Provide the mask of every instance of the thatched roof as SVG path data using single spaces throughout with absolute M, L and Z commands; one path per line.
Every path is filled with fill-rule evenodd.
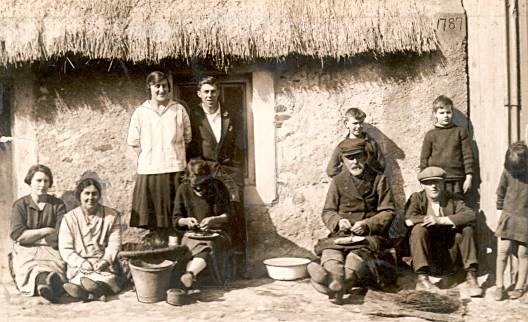
M 428 52 L 438 49 L 432 24 L 420 0 L 91 0 L 2 0 L 0 6 L 0 64 L 41 60 L 71 52 L 92 58 L 119 59 L 130 61 L 157 61 L 167 57 L 188 59 L 211 57 L 220 61 L 225 57 L 234 57 L 245 60 L 280 57 L 296 54 L 319 58 L 331 57 L 341 59 L 367 52 L 383 55 L 396 52 Z

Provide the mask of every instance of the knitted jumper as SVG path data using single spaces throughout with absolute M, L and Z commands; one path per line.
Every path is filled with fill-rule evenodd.
M 446 180 L 458 180 L 463 179 L 466 175 L 474 173 L 474 160 L 471 145 L 471 141 L 467 130 L 453 124 L 447 127 L 441 127 L 435 126 L 435 128 L 428 131 L 425 136 L 422 147 L 420 159 L 420 170 L 430 166 L 435 166 L 444 169 L 447 173 Z

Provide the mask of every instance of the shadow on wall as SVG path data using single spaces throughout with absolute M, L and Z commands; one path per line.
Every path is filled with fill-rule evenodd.
M 365 123 L 365 130 L 382 148 L 385 160 L 385 175 L 390 179 L 391 187 L 394 196 L 396 207 L 402 212 L 406 199 L 404 188 L 404 181 L 401 169 L 397 160 L 404 160 L 406 155 L 404 151 L 392 140 L 376 127 L 371 124 Z
M 478 144 L 474 139 L 473 132 L 474 134 L 472 120 L 466 119 L 468 123 L 468 129 L 471 141 L 472 149 L 475 162 L 475 171 L 471 190 L 466 195 L 466 201 L 469 206 L 476 211 L 477 218 L 476 227 L 476 240 L 478 251 L 478 258 L 481 272 L 489 272 L 494 276 L 496 265 L 497 243 L 497 239 L 487 222 L 486 214 L 480 207 L 480 187 L 482 183 L 480 165 L 480 161 Z M 455 110 L 455 117 L 457 114 L 458 110 Z M 490 280 L 489 282 L 495 282 Z
M 312 71 L 321 73 L 321 79 L 316 89 L 334 94 L 350 89 L 350 82 L 359 83 L 367 82 L 383 83 L 395 83 L 408 82 L 417 79 L 426 78 L 437 73 L 439 68 L 443 68 L 447 63 L 445 56 L 439 51 L 418 55 L 410 53 L 406 54 L 402 53 L 383 56 L 379 57 L 367 54 L 360 56 L 350 57 L 345 60 L 338 60 L 328 59 L 323 62 L 302 56 L 290 56 L 280 63 L 270 63 L 262 66 L 271 70 L 284 71 Z M 334 75 L 341 75 L 345 69 L 349 77 L 334 77 Z M 298 82 L 298 87 L 307 90 L 312 90 L 315 88 L 306 88 L 303 84 Z
M 494 234 L 494 231 L 491 230 L 484 211 L 480 207 L 480 186 L 482 183 L 480 174 L 479 155 L 478 144 L 472 139 L 472 146 L 476 164 L 474 177 L 473 181 L 472 190 L 466 195 L 466 199 L 469 206 L 475 209 L 477 217 L 476 221 L 476 240 L 478 251 L 478 259 L 481 272 L 489 272 L 493 276 L 496 268 L 497 243 L 497 239 Z M 472 129 L 470 132 L 470 136 L 472 136 Z M 495 282 L 490 280 L 490 283 Z
M 480 187 L 482 183 L 480 167 L 480 160 L 478 144 L 474 139 L 473 132 L 473 125 L 470 119 L 467 118 L 465 114 L 455 108 L 454 111 L 454 123 L 463 127 L 467 127 L 471 142 L 471 146 L 475 163 L 472 186 L 470 191 L 465 195 L 466 204 L 476 211 L 476 234 L 475 239 L 478 251 L 479 270 L 482 272 L 487 272 L 491 273 L 486 284 L 495 282 L 492 279 L 495 271 L 497 248 L 497 240 L 487 221 L 486 215 L 480 207 Z
M 74 69 L 67 63 L 67 68 L 60 68 L 55 65 L 42 63 L 40 67 L 35 69 L 34 94 L 36 108 L 32 109 L 30 117 L 36 121 L 53 124 L 60 113 L 82 109 L 88 109 L 100 112 L 107 112 L 112 105 L 121 105 L 128 109 L 130 104 L 137 106 L 147 99 L 147 94 L 144 87 L 144 78 L 147 74 L 146 67 L 141 65 L 128 66 L 121 62 L 112 64 L 112 68 L 108 70 L 110 62 L 102 60 L 86 61 L 80 59 L 76 60 L 72 58 Z
M 300 246 L 278 234 L 277 230 L 269 213 L 269 208 L 263 204 L 257 205 L 246 206 L 247 247 L 247 270 L 249 277 L 255 278 L 260 277 L 266 274 L 265 266 L 263 260 L 274 257 L 305 257 L 313 260 L 317 258 L 312 251 Z

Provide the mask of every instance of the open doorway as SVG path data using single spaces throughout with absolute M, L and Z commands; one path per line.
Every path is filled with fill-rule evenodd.
M 9 237 L 10 227 L 11 209 L 14 197 L 13 188 L 14 190 L 13 179 L 13 156 L 11 142 L 0 142 L 0 233 L 0 273 L 1 283 L 10 279 L 9 270 L 7 264 L 7 254 L 10 252 L 11 244 Z M 0 137 L 5 136 L 11 136 L 11 126 L 12 120 L 11 115 L 12 93 L 12 83 L 10 79 L 4 79 L 0 78 Z
M 235 129 L 236 141 L 235 155 L 231 158 L 235 160 L 231 166 L 237 169 L 236 173 L 239 179 L 233 180 L 243 185 L 237 197 L 232 197 L 233 225 L 236 229 L 233 244 L 235 250 L 236 272 L 241 275 L 245 271 L 247 248 L 247 238 L 246 234 L 247 228 L 244 203 L 243 192 L 247 187 L 255 186 L 255 164 L 254 159 L 251 104 L 251 75 L 241 75 L 229 76 L 223 75 L 218 78 L 219 99 L 222 116 L 227 112 L 230 123 L 229 127 Z M 197 109 L 202 109 L 200 100 L 197 94 L 197 81 L 188 81 L 188 76 L 173 75 L 172 80 L 177 98 L 185 102 L 190 115 L 196 115 Z M 206 135 L 212 137 L 208 134 L 207 128 L 211 131 L 209 127 L 200 126 L 199 132 L 201 136 Z M 228 177 L 217 177 L 223 181 L 230 191 L 229 181 L 234 182 Z M 216 146 L 216 143 L 207 143 L 202 146 Z M 223 146 L 224 151 L 230 150 L 227 146 L 233 146 L 228 144 Z M 203 112 L 201 116 L 195 116 L 195 120 L 204 118 Z M 227 134 L 225 139 L 229 141 L 228 137 L 233 137 Z M 224 142 L 222 137 L 219 143 Z M 221 129 L 223 134 L 225 129 Z
M 241 77 L 239 76 L 221 80 L 219 85 L 220 95 L 219 99 L 223 108 L 227 110 L 234 119 L 241 131 L 240 135 L 244 148 L 237 156 L 239 164 L 243 164 L 244 176 L 244 182 L 246 186 L 255 184 L 255 176 L 252 137 L 252 127 L 248 125 L 252 124 L 252 115 L 249 108 L 251 100 L 250 94 L 251 84 L 248 77 Z M 200 107 L 200 100 L 197 95 L 197 82 L 188 82 L 180 80 L 175 76 L 173 82 L 178 88 L 178 98 L 184 101 L 189 109 Z

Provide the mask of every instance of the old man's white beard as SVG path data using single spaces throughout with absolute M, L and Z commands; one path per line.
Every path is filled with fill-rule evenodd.
M 358 166 L 354 166 L 356 167 L 350 167 L 349 169 L 350 173 L 354 176 L 358 176 L 362 174 L 364 170 L 364 167 Z

